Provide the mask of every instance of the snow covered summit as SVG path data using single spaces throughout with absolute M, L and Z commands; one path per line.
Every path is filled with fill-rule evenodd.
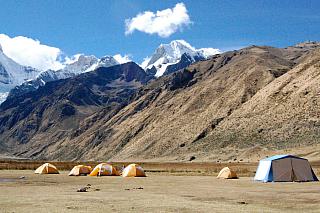
M 20 85 L 16 86 L 15 88 L 10 91 L 10 94 L 23 94 L 28 92 L 33 91 L 49 82 L 73 77 L 83 73 L 92 71 L 100 67 L 108 67 L 113 66 L 119 64 L 119 63 L 114 57 L 110 56 L 105 56 L 99 59 L 94 56 L 88 56 L 79 54 L 74 56 L 74 58 L 67 63 L 63 69 L 57 70 L 47 70 L 40 73 L 37 77 L 30 80 L 26 81 Z
M 2 48 L 0 45 L 0 103 L 4 101 L 8 94 L 11 89 L 20 84 L 26 81 L 26 80 L 33 79 L 40 73 L 40 71 L 30 67 L 20 65 L 7 56 L 6 56 L 2 50 Z
M 161 44 L 156 50 L 152 56 L 147 59 L 142 63 L 142 67 L 146 70 L 150 70 L 154 68 L 157 70 L 155 76 L 158 77 L 162 76 L 167 70 L 168 66 L 176 64 L 180 62 L 183 54 L 187 57 L 190 62 L 188 65 L 195 62 L 200 60 L 204 60 L 213 55 L 220 53 L 219 49 L 209 48 L 205 48 L 197 49 L 191 46 L 190 44 L 183 40 L 175 40 L 167 44 Z

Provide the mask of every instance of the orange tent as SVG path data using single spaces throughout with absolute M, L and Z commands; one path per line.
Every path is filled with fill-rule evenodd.
M 115 167 L 109 164 L 105 163 L 101 163 L 99 164 L 94 168 L 90 174 L 90 176 L 119 176 L 119 174 Z
M 232 179 L 237 178 L 237 174 L 228 167 L 224 167 L 219 173 L 217 177 L 218 178 L 228 179 Z
M 146 175 L 142 167 L 136 164 L 131 164 L 127 166 L 122 172 L 122 176 L 125 177 L 146 177 Z
M 76 166 L 75 165 L 71 171 L 70 170 L 69 176 L 77 176 L 90 174 L 92 170 L 91 166 L 79 165 Z
M 35 170 L 35 173 L 38 174 L 59 174 L 59 172 L 57 168 L 53 165 L 49 163 L 46 163 L 42 165 Z

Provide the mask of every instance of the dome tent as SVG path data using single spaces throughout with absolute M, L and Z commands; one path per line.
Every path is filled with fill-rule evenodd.
M 219 173 L 217 177 L 217 178 L 230 179 L 234 179 L 238 178 L 236 172 L 235 172 L 228 167 L 224 167 Z
M 310 181 L 318 181 L 318 180 L 307 159 L 302 158 L 290 155 L 277 155 L 260 160 L 254 179 L 255 181 L 270 182 L 291 182 L 295 181 L 299 182 Z
M 146 175 L 142 167 L 137 164 L 131 164 L 127 166 L 122 172 L 122 176 L 125 177 L 146 177 Z
M 91 166 L 79 165 L 76 166 L 75 165 L 71 171 L 70 170 L 69 176 L 77 176 L 90 174 L 92 170 Z
M 115 167 L 109 164 L 105 163 L 101 163 L 97 165 L 92 171 L 89 175 L 92 176 L 119 176 L 119 174 Z
M 37 168 L 35 171 L 36 174 L 59 174 L 59 172 L 57 168 L 53 165 L 49 163 L 44 163 L 44 164 Z

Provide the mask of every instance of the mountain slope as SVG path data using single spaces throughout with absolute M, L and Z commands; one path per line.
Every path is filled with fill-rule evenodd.
M 37 90 L 9 97 L 0 107 L 0 141 L 3 148 L 8 152 L 13 152 L 17 155 L 25 155 L 32 156 L 41 154 L 40 151 L 50 144 L 62 138 L 71 131 L 77 129 L 79 122 L 102 107 L 106 110 L 105 116 L 116 112 L 128 103 L 136 90 L 151 79 L 139 66 L 132 62 L 121 65 L 117 65 L 109 68 L 101 67 L 95 71 L 82 74 L 76 77 L 67 79 L 50 82 L 41 87 Z
M 101 78 L 88 73 L 75 78 L 46 85 L 48 91 L 40 98 L 33 98 L 32 94 L 6 101 L 0 108 L 0 142 L 2 149 L 21 157 L 30 157 L 35 159 L 141 161 L 188 161 L 192 155 L 198 160 L 212 161 L 255 160 L 261 155 L 277 152 L 287 152 L 288 149 L 308 151 L 315 158 L 319 158 L 319 104 L 320 45 L 316 43 L 304 43 L 296 46 L 281 49 L 263 46 L 254 46 L 213 56 L 210 60 L 196 62 L 187 68 L 151 81 L 149 76 L 142 70 L 132 77 L 127 76 L 123 82 L 117 73 L 111 80 L 112 89 L 130 83 L 132 90 L 104 90 L 106 82 L 97 87 L 97 83 L 91 84 Z M 42 125 L 34 126 L 33 120 L 37 121 Z M 110 98 L 114 101 L 107 103 L 103 100 Z M 135 81 L 140 82 L 138 86 L 132 86 Z M 20 137 L 21 131 L 28 137 Z M 111 66 L 105 70 L 114 70 Z M 27 103 L 21 106 L 17 103 Z M 41 115 L 41 109 L 46 110 Z M 141 79 L 133 81 L 128 79 Z M 89 86 L 83 83 L 88 82 Z
M 115 160 L 145 159 L 162 158 L 174 160 L 186 160 L 186 155 L 194 155 L 193 143 L 206 134 L 204 131 L 209 127 L 218 125 L 221 121 L 253 96 L 258 91 L 278 77 L 295 66 L 295 62 L 278 56 L 282 54 L 281 50 L 267 47 L 254 47 L 218 55 L 210 60 L 197 63 L 188 68 L 158 81 L 153 82 L 145 88 L 145 94 L 140 98 L 122 110 L 110 120 L 103 119 L 73 141 L 79 143 L 90 144 L 90 138 L 96 128 L 105 133 L 112 130 L 113 134 L 102 139 L 100 146 L 90 151 L 85 157 L 90 159 L 96 156 L 100 158 L 109 157 Z M 204 147 L 202 156 L 208 151 Z M 70 141 L 62 146 L 68 146 Z
M 265 146 L 273 146 L 277 149 L 285 149 L 293 144 L 300 146 L 304 146 L 310 144 L 319 144 L 320 138 L 320 90 L 319 86 L 320 80 L 320 51 L 319 49 L 312 52 L 297 66 L 272 82 L 258 92 L 249 101 L 244 104 L 225 120 L 220 124 L 216 131 L 210 132 L 207 138 L 199 142 L 199 146 L 202 143 L 208 143 L 208 141 L 219 141 L 220 145 L 225 146 L 236 142 L 239 147 L 243 146 L 245 147 L 258 145 Z

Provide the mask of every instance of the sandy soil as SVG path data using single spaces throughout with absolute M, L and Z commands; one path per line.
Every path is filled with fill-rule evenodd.
M 85 212 L 89 211 L 100 212 L 320 212 L 320 182 L 306 183 L 261 183 L 253 182 L 252 178 L 246 177 L 235 180 L 219 180 L 212 176 L 174 176 L 167 173 L 149 173 L 147 178 L 98 177 L 69 177 L 66 172 L 56 175 L 36 175 L 30 170 L 0 170 L 0 212 Z M 76 192 L 79 188 L 91 184 L 89 192 Z M 25 175 L 23 179 L 18 178 Z

